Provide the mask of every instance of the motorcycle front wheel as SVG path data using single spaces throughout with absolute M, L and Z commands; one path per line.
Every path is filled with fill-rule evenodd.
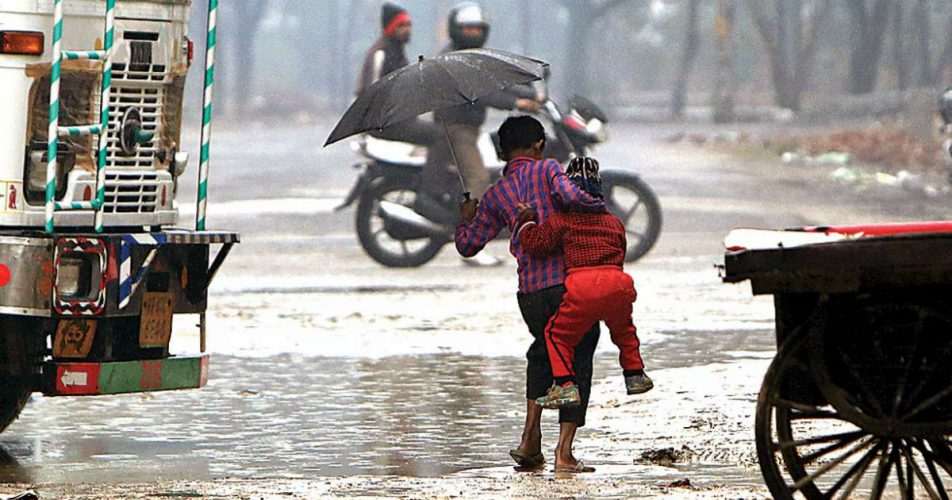
M 387 220 L 381 212 L 381 202 L 387 202 L 404 206 L 412 209 L 417 196 L 415 182 L 409 178 L 386 178 L 371 186 L 359 198 L 356 216 L 356 229 L 361 246 L 372 259 L 387 267 L 404 268 L 420 267 L 436 257 L 447 240 L 416 231 L 411 228 L 400 227 Z
M 639 176 L 631 172 L 613 169 L 604 169 L 601 174 L 605 199 L 610 212 L 619 218 L 625 226 L 628 246 L 625 261 L 631 263 L 641 258 L 651 250 L 658 240 L 662 226 L 662 213 L 660 203 L 655 193 Z

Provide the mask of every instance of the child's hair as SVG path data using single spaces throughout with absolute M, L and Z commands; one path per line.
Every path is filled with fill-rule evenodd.
M 598 161 L 593 158 L 587 157 L 576 157 L 570 161 L 566 169 L 566 174 L 572 182 L 579 186 L 578 187 L 590 195 L 597 198 L 603 198 L 603 190 L 599 172 L 600 166 Z
M 545 140 L 545 131 L 543 125 L 536 119 L 530 116 L 516 116 L 509 118 L 503 122 L 498 131 L 500 143 L 500 148 L 503 153 L 507 153 L 517 149 L 528 149 L 541 140 Z

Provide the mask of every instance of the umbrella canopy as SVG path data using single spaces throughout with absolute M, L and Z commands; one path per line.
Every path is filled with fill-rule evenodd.
M 497 50 L 485 49 L 470 49 L 448 53 L 431 59 L 422 59 L 384 77 L 366 90 L 347 110 L 327 140 L 326 146 L 353 135 L 372 130 L 378 130 L 415 117 L 421 114 L 453 106 L 475 102 L 480 98 L 518 84 L 524 84 L 543 79 L 548 64 L 541 61 Z

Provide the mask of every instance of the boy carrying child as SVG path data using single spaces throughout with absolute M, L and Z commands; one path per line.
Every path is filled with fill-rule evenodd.
M 557 313 L 552 316 L 544 332 L 555 382 L 546 395 L 535 401 L 545 409 L 578 406 L 581 400 L 575 381 L 574 352 L 585 333 L 600 321 L 604 321 L 611 332 L 612 341 L 620 348 L 620 361 L 629 395 L 644 393 L 653 388 L 653 382 L 644 372 L 644 365 L 639 352 L 639 341 L 632 319 L 632 305 L 637 296 L 631 276 L 622 270 L 627 246 L 624 224 L 616 217 L 607 213 L 584 213 L 573 211 L 553 214 L 541 224 L 536 223 L 538 216 L 530 205 L 520 205 L 516 239 L 523 250 L 534 256 L 549 255 L 562 248 L 568 275 L 564 283 L 567 289 Z M 603 198 L 598 162 L 591 158 L 574 158 L 566 169 L 567 177 L 585 192 L 597 198 Z

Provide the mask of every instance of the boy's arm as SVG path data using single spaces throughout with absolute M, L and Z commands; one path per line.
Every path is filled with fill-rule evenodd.
M 520 224 L 516 231 L 516 241 L 521 248 L 534 257 L 543 257 L 553 252 L 562 246 L 565 227 L 560 216 L 555 214 L 546 219 L 543 223 L 539 224 L 534 216 L 534 210 L 531 217 L 524 217 L 520 211 Z
M 554 160 L 548 160 L 543 164 L 551 183 L 552 190 L 551 195 L 559 208 L 565 211 L 580 211 L 590 213 L 607 213 L 607 207 L 604 201 L 591 196 L 569 180 L 559 163 Z
M 477 205 L 476 213 L 473 218 L 462 217 L 455 231 L 455 243 L 458 253 L 465 257 L 472 257 L 481 251 L 489 241 L 493 240 L 505 226 L 505 222 L 500 218 L 494 209 L 492 199 L 488 197 L 482 202 Z

